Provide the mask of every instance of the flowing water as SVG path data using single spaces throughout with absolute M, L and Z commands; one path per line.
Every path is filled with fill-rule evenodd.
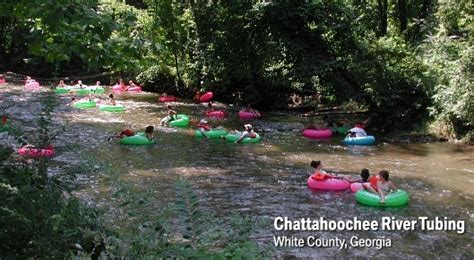
M 160 120 L 165 114 L 165 104 L 158 104 L 154 94 L 122 95 L 118 100 L 128 108 L 125 113 L 106 113 L 95 110 L 79 110 L 64 106 L 71 97 L 60 96 L 53 114 L 53 128 L 66 124 L 66 132 L 59 135 L 54 144 L 59 148 L 66 147 L 53 161 L 52 174 L 59 172 L 70 166 L 88 164 L 92 167 L 107 166 L 107 171 L 97 170 L 91 175 L 77 177 L 81 184 L 77 195 L 104 209 L 107 222 L 118 230 L 136 228 L 143 219 L 157 211 L 171 199 L 172 184 L 179 175 L 192 182 L 204 205 L 216 215 L 226 217 L 235 211 L 267 224 L 253 237 L 259 244 L 271 248 L 277 257 L 394 257 L 459 257 L 472 259 L 474 207 L 474 147 L 439 143 L 382 143 L 367 147 L 347 147 L 341 144 L 341 136 L 325 141 L 305 139 L 299 131 L 304 127 L 305 118 L 285 113 L 267 113 L 263 119 L 252 121 L 255 129 L 264 136 L 260 144 L 238 145 L 220 140 L 205 140 L 194 137 L 192 128 L 178 129 L 155 127 L 158 144 L 154 146 L 130 147 L 106 141 L 107 134 L 119 131 L 129 125 L 136 129 L 143 129 L 148 125 L 158 126 Z M 327 171 L 356 176 L 362 168 L 367 168 L 374 174 L 382 169 L 389 170 L 394 183 L 410 193 L 411 200 L 408 206 L 396 209 L 379 209 L 357 205 L 351 192 L 312 192 L 307 188 L 306 181 L 311 171 L 308 164 L 312 160 L 321 160 Z M 373 231 L 369 232 L 329 231 L 298 231 L 290 232 L 276 231 L 273 227 L 273 218 L 280 216 L 292 219 L 324 217 L 335 221 L 354 218 L 379 220 L 384 216 L 393 216 L 399 219 L 413 219 L 420 216 L 441 217 L 466 221 L 466 233 L 459 236 L 456 232 L 434 231 Z M 273 236 L 283 234 L 301 237 L 340 238 L 350 239 L 354 235 L 363 238 L 385 237 L 392 240 L 392 247 L 380 250 L 373 248 L 355 248 L 344 250 L 333 248 L 277 248 L 273 246 Z M 26 126 L 41 108 L 38 94 L 24 94 L 10 86 L 10 91 L 3 90 L 2 107 L 25 126 L 24 130 L 34 135 L 34 130 Z M 198 120 L 205 109 L 205 105 L 174 103 L 178 111 Z M 227 119 L 211 121 L 214 126 L 222 125 L 228 129 L 242 128 L 242 122 L 234 116 L 239 108 L 225 106 L 232 116 Z M 125 203 L 123 196 L 135 198 L 141 203 Z

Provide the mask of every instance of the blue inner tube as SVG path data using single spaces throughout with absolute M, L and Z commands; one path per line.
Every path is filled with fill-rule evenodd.
M 375 142 L 375 137 L 373 136 L 366 136 L 364 137 L 347 137 L 343 140 L 344 144 L 349 145 L 373 145 Z

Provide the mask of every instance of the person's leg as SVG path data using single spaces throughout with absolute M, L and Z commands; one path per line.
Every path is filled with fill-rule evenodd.
M 162 125 L 162 126 L 167 124 L 169 122 L 170 118 L 169 116 L 166 116 L 160 120 L 160 125 Z
M 240 135 L 239 139 L 235 142 L 238 143 L 239 143 L 249 135 L 247 131 L 243 131 Z
M 198 130 L 202 135 L 203 136 L 207 139 L 209 138 L 206 133 L 207 131 L 203 128 L 199 128 Z
M 378 192 L 372 187 L 371 183 L 363 183 L 362 185 L 364 189 L 370 192 L 377 194 Z

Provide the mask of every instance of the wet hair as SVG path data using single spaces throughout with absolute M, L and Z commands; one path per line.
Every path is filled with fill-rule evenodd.
M 362 168 L 360 175 L 363 181 L 363 182 L 367 182 L 370 175 L 369 170 L 365 168 L 363 170 Z
M 110 93 L 109 98 L 114 98 L 114 96 L 115 95 L 111 94 Z
M 22 142 L 22 147 L 26 146 L 27 145 L 29 144 L 26 142 Z
M 312 161 L 311 161 L 310 165 L 312 166 L 310 167 L 316 168 L 320 166 L 321 165 L 321 161 L 320 160 L 316 160 L 316 161 L 314 160 Z
M 379 174 L 384 180 L 389 181 L 389 172 L 386 170 L 381 170 L 379 173 Z
M 154 131 L 154 127 L 150 125 L 151 126 L 147 126 L 145 129 L 145 133 L 152 133 Z
M 212 107 L 212 102 L 209 102 L 208 105 L 208 107 Z
M 168 104 L 167 107 L 168 109 L 172 109 L 172 106 Z

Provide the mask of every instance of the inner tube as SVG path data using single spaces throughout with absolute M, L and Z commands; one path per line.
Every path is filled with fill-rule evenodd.
M 350 185 L 350 183 L 345 180 L 341 179 L 334 178 L 330 178 L 323 180 L 315 180 L 312 174 L 307 180 L 307 184 L 310 189 L 318 190 L 331 191 L 340 191 L 348 189 Z
M 223 129 L 212 129 L 214 130 L 207 131 L 205 132 L 205 136 L 201 133 L 201 131 L 196 130 L 195 132 L 195 136 L 201 138 L 207 137 L 210 139 L 214 139 L 223 137 L 227 135 L 227 131 Z
M 40 86 L 38 82 L 31 82 L 26 84 L 25 85 L 25 89 L 31 91 L 35 90 L 39 90 L 40 88 Z
M 303 132 L 303 136 L 310 138 L 318 138 L 316 139 L 331 138 L 333 134 L 333 133 L 331 129 L 327 128 L 328 129 L 305 129 Z
M 7 81 L 3 78 L 0 79 L 0 84 L 5 84 L 6 82 Z
M 69 90 L 66 89 L 62 87 L 57 87 L 54 91 L 55 94 L 65 94 L 69 93 Z
M 355 193 L 356 192 L 360 190 L 361 189 L 363 189 L 363 183 L 359 183 L 355 182 L 353 183 L 351 183 L 350 186 L 351 191 Z
M 91 108 L 95 108 L 96 106 L 96 102 L 94 101 L 78 101 L 74 103 L 73 102 L 73 107 L 83 109 Z
M 126 91 L 131 92 L 141 92 L 142 90 L 143 89 L 139 86 L 135 86 L 137 87 L 131 87 Z
M 142 90 L 140 86 L 132 87 L 131 87 L 126 90 L 125 90 L 127 87 L 122 88 L 120 85 L 114 85 L 112 88 L 113 91 L 119 91 L 136 92 L 140 92 Z
M 74 92 L 74 93 L 78 95 L 87 95 L 93 91 L 90 89 L 77 89 L 72 91 Z
M 21 148 L 17 151 L 19 155 L 25 156 L 33 158 L 50 157 L 52 157 L 54 154 L 54 149 L 47 149 L 29 148 Z
M 85 89 L 89 90 L 89 92 L 97 94 L 101 94 L 105 93 L 105 89 L 101 86 L 90 86 Z
M 375 142 L 375 137 L 373 136 L 366 136 L 364 137 L 347 137 L 343 140 L 344 144 L 349 145 L 373 145 Z
M 256 113 L 248 112 L 244 110 L 240 110 L 238 114 L 239 116 L 239 118 L 244 119 L 251 119 L 261 117 L 261 114 L 257 112 Z
M 121 112 L 125 111 L 125 109 L 123 105 L 100 105 L 99 108 L 100 111 L 109 112 Z
M 340 127 L 333 127 L 332 130 L 334 133 L 342 135 L 344 134 L 349 130 L 351 129 L 348 127 L 342 126 Z
M 120 139 L 120 144 L 127 145 L 149 145 L 156 144 L 156 140 L 154 139 L 150 141 L 147 137 L 146 137 L 144 132 L 140 132 L 133 136 L 127 137 L 125 137 Z
M 218 110 L 216 111 L 212 111 L 205 114 L 206 117 L 217 117 L 221 118 L 226 117 L 226 113 L 224 111 Z
M 7 123 L 5 124 L 0 125 L 0 132 L 4 132 L 9 130 L 10 128 L 9 124 Z
M 189 123 L 189 117 L 187 115 L 181 114 L 179 114 L 174 117 L 175 119 L 169 123 L 171 126 L 176 127 L 186 127 Z
M 256 143 L 261 141 L 261 136 L 257 133 L 255 138 L 246 137 L 240 142 L 244 144 L 249 143 Z M 227 134 L 225 137 L 226 141 L 231 142 L 236 142 L 240 137 L 240 135 L 232 134 Z
M 124 91 L 124 90 L 120 85 L 116 84 L 117 85 L 112 86 L 112 90 L 115 91 Z
M 385 203 L 381 205 L 379 195 L 365 190 L 358 190 L 355 196 L 357 202 L 364 205 L 375 207 L 399 207 L 407 205 L 409 201 L 409 195 L 406 191 L 402 190 L 398 190 L 390 193 L 385 196 Z
M 199 97 L 199 102 L 209 102 L 212 98 L 214 94 L 212 93 L 214 92 L 207 92 L 205 93 Z
M 173 102 L 177 101 L 177 98 L 173 96 L 160 96 L 158 100 L 161 102 Z

